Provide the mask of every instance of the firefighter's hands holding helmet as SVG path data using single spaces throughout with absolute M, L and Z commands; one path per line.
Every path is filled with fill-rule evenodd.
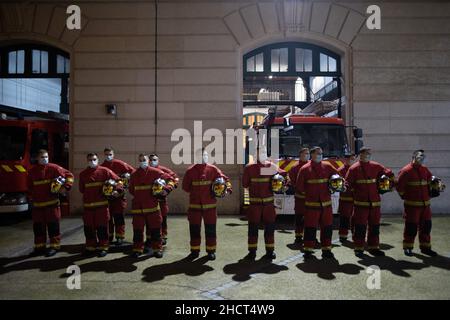
M 116 199 L 123 196 L 125 191 L 124 188 L 123 183 L 120 179 L 118 180 L 110 179 L 106 181 L 105 182 L 102 189 L 103 195 L 107 197 L 109 199 Z
M 281 194 L 285 193 L 288 189 L 290 182 L 289 176 L 284 176 L 279 173 L 277 173 L 272 176 L 271 181 L 271 186 L 272 192 L 273 192 L 277 194 Z
M 60 176 L 56 177 L 51 183 L 50 188 L 50 192 L 54 194 L 66 194 L 71 188 L 73 184 L 73 178 L 67 178 Z
M 161 178 L 157 178 L 154 182 L 152 186 L 152 195 L 158 198 L 163 199 L 168 196 L 169 193 L 174 189 L 176 185 L 176 181 L 169 179 L 167 181 Z
M 347 190 L 346 182 L 344 178 L 338 174 L 333 174 L 329 179 L 328 183 L 329 189 L 331 194 L 334 194 L 336 192 L 346 192 Z
M 222 198 L 226 196 L 227 194 L 231 194 L 232 192 L 232 186 L 230 182 L 225 180 L 223 177 L 218 177 L 213 183 L 211 189 L 212 192 L 214 197 L 218 198 Z

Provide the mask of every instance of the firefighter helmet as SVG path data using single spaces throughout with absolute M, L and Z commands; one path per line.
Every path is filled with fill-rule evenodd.
M 54 194 L 56 194 L 60 192 L 62 186 L 66 183 L 66 179 L 64 177 L 60 176 L 56 177 L 51 183 L 50 188 L 50 192 Z
M 381 194 L 387 193 L 392 191 L 394 186 L 393 181 L 391 178 L 384 174 L 379 177 L 377 182 L 378 188 L 378 192 Z
M 162 196 L 162 193 L 165 189 L 166 185 L 167 185 L 165 180 L 161 178 L 159 178 L 155 180 L 152 187 L 152 194 L 155 196 Z
M 333 174 L 330 178 L 328 183 L 329 187 L 329 189 L 332 194 L 336 192 L 344 192 L 346 191 L 345 182 L 344 178 L 343 178 L 338 174 Z
M 436 197 L 440 195 L 440 193 L 444 191 L 446 187 L 444 183 L 443 183 L 441 179 L 433 175 L 429 185 L 430 198 L 431 197 Z
M 212 185 L 212 189 L 213 195 L 217 198 L 221 198 L 225 197 L 226 194 L 228 189 L 225 179 L 223 177 L 219 177 L 214 181 Z
M 278 174 L 273 175 L 271 181 L 271 186 L 272 192 L 279 194 L 281 194 L 285 192 L 286 186 L 286 180 L 281 174 L 277 173 Z
M 131 175 L 129 174 L 131 173 L 125 173 L 120 176 L 120 180 L 121 180 L 124 187 L 126 189 L 128 188 Z
M 114 180 L 115 179 L 107 179 L 103 185 L 102 189 L 103 195 L 107 197 L 108 199 L 112 199 L 120 197 L 123 193 L 119 191 L 118 186 L 122 184 L 122 182 Z

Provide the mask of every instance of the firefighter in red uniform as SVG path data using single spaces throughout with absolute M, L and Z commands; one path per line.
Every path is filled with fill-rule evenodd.
M 351 226 L 351 221 L 353 214 L 354 207 L 353 202 L 353 193 L 349 188 L 347 191 L 340 194 L 339 201 L 339 206 L 338 210 L 340 219 L 339 224 L 339 237 L 341 242 L 345 242 L 347 239 L 349 230 Z M 343 165 L 338 171 L 341 176 L 345 177 L 347 173 L 350 166 L 354 164 L 356 160 L 355 154 L 349 154 L 345 156 L 344 167 Z
M 332 227 L 333 218 L 331 196 L 328 183 L 330 178 L 333 174 L 338 174 L 337 170 L 330 164 L 322 161 L 323 157 L 323 150 L 319 147 L 315 147 L 310 150 L 311 157 L 311 161 L 302 167 L 298 174 L 296 182 L 296 192 L 300 194 L 305 194 L 305 214 L 304 249 L 305 253 L 304 256 L 306 259 L 311 257 L 316 243 L 316 237 L 317 227 L 320 226 L 320 238 L 322 253 L 322 257 L 327 258 L 335 257 L 331 251 Z
M 295 243 L 299 244 L 303 241 L 304 223 L 304 212 L 305 208 L 304 204 L 305 194 L 299 194 L 295 193 L 295 205 L 294 209 L 295 213 Z M 303 165 L 307 164 L 310 158 L 310 153 L 308 148 L 302 148 L 299 152 L 299 159 L 296 165 L 293 166 L 289 172 L 289 176 L 292 187 L 295 189 L 296 181 L 298 173 L 300 169 Z
M 232 192 L 231 185 L 228 177 L 224 175 L 220 169 L 213 165 L 208 163 L 208 152 L 201 150 L 196 153 L 196 163 L 188 168 L 184 176 L 182 184 L 182 189 L 189 194 L 189 203 L 188 216 L 190 232 L 190 242 L 191 250 L 190 259 L 194 259 L 199 256 L 201 240 L 201 223 L 203 218 L 205 229 L 206 249 L 209 260 L 215 260 L 216 244 L 216 234 L 217 212 L 216 213 L 217 200 L 212 191 L 212 185 L 216 179 L 221 177 L 226 181 L 228 194 Z
M 271 162 L 266 160 L 266 152 L 264 148 L 260 153 L 259 146 L 256 151 L 256 163 L 251 163 L 245 166 L 243 175 L 242 186 L 249 189 L 249 200 L 250 204 L 247 211 L 248 227 L 248 258 L 254 260 L 256 256 L 259 228 L 260 223 L 263 222 L 265 228 L 264 233 L 265 247 L 266 251 L 265 258 L 272 260 L 276 258 L 274 242 L 274 236 L 276 217 L 276 213 L 274 203 L 274 193 L 272 190 L 272 177 L 278 173 L 287 178 L 287 173 Z
M 106 181 L 111 180 L 119 181 L 119 177 L 114 172 L 107 168 L 98 165 L 98 155 L 95 153 L 90 153 L 87 155 L 88 167 L 80 173 L 79 186 L 79 190 L 83 195 L 84 215 L 83 213 L 84 231 L 86 239 L 86 243 L 85 254 L 93 253 L 98 248 L 100 251 L 99 256 L 103 257 L 107 255 L 109 244 L 109 232 L 108 227 L 110 215 L 109 216 L 108 201 L 103 192 L 103 187 Z M 123 190 L 119 183 L 116 193 Z
M 166 197 L 162 197 L 158 199 L 161 211 L 162 217 L 161 232 L 162 244 L 165 245 L 167 244 L 168 229 L 167 224 L 167 218 L 169 210 L 168 202 Z M 171 176 L 172 180 L 174 183 L 174 188 L 178 187 L 179 178 L 178 178 L 177 174 L 170 169 L 166 167 L 159 164 L 159 158 L 157 154 L 152 154 L 149 156 L 150 166 L 151 166 L 160 170 Z M 147 234 L 147 241 L 149 238 L 150 234 Z
M 114 237 L 114 233 L 115 231 L 116 245 L 121 245 L 125 237 L 125 226 L 124 211 L 127 206 L 127 201 L 124 193 L 121 197 L 109 200 L 109 210 L 110 214 L 109 229 L 109 240 L 112 244 Z M 105 159 L 101 166 L 105 167 L 113 171 L 117 175 L 121 178 L 125 179 L 125 175 L 130 175 L 134 172 L 134 168 L 125 162 L 121 160 L 114 158 L 114 150 L 111 148 L 105 148 L 104 153 Z
M 353 190 L 354 206 L 353 223 L 355 231 L 353 235 L 354 248 L 356 256 L 360 256 L 364 253 L 366 234 L 367 233 L 368 252 L 375 256 L 385 256 L 384 252 L 380 250 L 379 245 L 380 222 L 381 216 L 381 199 L 378 187 L 378 179 L 383 175 L 387 175 L 393 182 L 394 176 L 391 170 L 376 162 L 370 161 L 371 155 L 371 149 L 367 147 L 363 147 L 360 152 L 360 160 L 351 166 L 347 172 L 346 179 L 349 189 Z
M 162 218 L 157 196 L 161 196 L 165 197 L 174 188 L 174 182 L 171 176 L 158 169 L 149 166 L 149 159 L 147 155 L 139 154 L 139 167 L 132 175 L 130 180 L 129 191 L 134 197 L 132 202 L 133 226 L 134 233 L 133 238 L 133 245 L 134 257 L 138 257 L 144 251 L 144 226 L 147 230 L 146 233 L 150 235 L 150 241 L 153 252 L 153 256 L 160 259 L 163 255 L 162 251 L 161 232 L 161 228 Z M 159 186 L 159 193 L 155 194 L 155 183 L 158 179 L 161 183 Z
M 50 247 L 45 256 L 54 256 L 60 248 L 60 220 L 61 216 L 59 194 L 67 191 L 71 189 L 74 179 L 73 174 L 67 170 L 55 164 L 49 162 L 48 152 L 45 150 L 39 150 L 38 155 L 38 164 L 32 167 L 28 174 L 28 188 L 30 197 L 33 203 L 32 214 L 34 237 L 34 254 L 42 254 L 46 249 L 46 245 L 47 231 L 50 242 Z M 59 187 L 55 190 L 52 190 L 54 182 Z M 60 183 L 57 183 L 55 179 L 61 177 Z
M 403 243 L 404 253 L 408 256 L 412 256 L 412 251 L 417 231 L 419 230 L 420 249 L 423 254 L 436 257 L 437 253 L 431 249 L 430 236 L 432 223 L 431 218 L 430 197 L 429 186 L 432 179 L 432 175 L 428 168 L 423 165 L 425 158 L 425 154 L 423 150 L 416 150 L 413 154 L 411 163 L 402 168 L 398 177 L 397 190 L 400 196 L 404 201 L 404 213 L 405 223 Z

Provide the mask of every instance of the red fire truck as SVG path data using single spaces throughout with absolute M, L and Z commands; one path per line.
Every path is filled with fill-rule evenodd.
M 288 172 L 295 165 L 298 158 L 299 150 L 304 147 L 310 148 L 314 146 L 318 146 L 322 147 L 324 154 L 324 161 L 328 162 L 338 169 L 343 165 L 343 160 L 344 156 L 352 151 L 357 153 L 363 144 L 362 139 L 362 130 L 354 127 L 352 131 L 354 142 L 353 149 L 347 137 L 347 128 L 342 118 L 317 116 L 316 114 L 306 113 L 278 112 L 276 108 L 269 109 L 268 114 L 261 123 L 254 125 L 255 129 L 266 129 L 267 137 L 271 136 L 270 130 L 279 130 L 279 153 L 278 166 Z M 294 192 L 292 188 L 285 194 L 279 194 L 275 195 L 275 203 L 277 214 L 284 214 L 289 215 L 294 214 L 294 202 L 295 204 Z M 334 193 L 332 197 L 333 213 L 337 213 L 339 197 L 339 193 Z M 271 151 L 271 148 L 268 137 L 265 140 L 269 156 Z M 248 204 L 244 196 L 244 209 Z
M 29 205 L 26 194 L 27 192 L 27 172 L 33 165 L 37 163 L 36 157 L 39 149 L 45 149 L 49 151 L 49 160 L 68 169 L 68 150 L 69 126 L 68 121 L 60 119 L 47 119 L 40 117 L 29 117 L 21 119 L 6 119 L 0 120 L 0 213 L 15 212 L 25 212 L 29 210 Z M 68 207 L 68 201 L 61 200 L 62 213 L 67 215 Z

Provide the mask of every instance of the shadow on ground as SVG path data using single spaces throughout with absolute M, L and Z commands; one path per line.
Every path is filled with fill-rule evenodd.
M 335 273 L 342 273 L 350 275 L 356 275 L 360 273 L 364 268 L 355 264 L 346 263 L 341 265 L 337 259 L 319 259 L 314 256 L 308 260 L 303 262 L 296 265 L 298 269 L 306 273 L 315 274 L 322 279 L 328 280 L 332 280 L 336 278 Z
M 238 261 L 238 262 L 226 265 L 223 269 L 225 274 L 231 274 L 235 275 L 232 278 L 233 280 L 241 282 L 246 281 L 251 279 L 252 275 L 257 274 L 275 274 L 284 271 L 288 270 L 288 267 L 275 264 L 271 261 L 263 258 L 254 261 L 244 258 Z

